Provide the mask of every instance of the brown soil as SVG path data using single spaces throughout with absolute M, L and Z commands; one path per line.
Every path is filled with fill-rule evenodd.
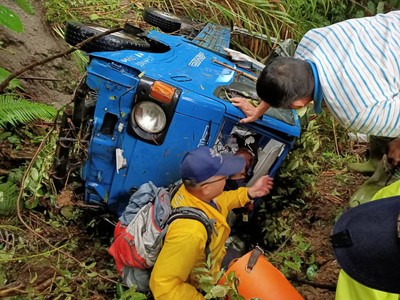
M 337 262 L 334 257 L 329 238 L 335 220 L 340 213 L 348 207 L 348 202 L 352 194 L 365 179 L 363 176 L 354 174 L 351 185 L 340 183 L 335 177 L 339 173 L 334 171 L 326 171 L 321 173 L 316 185 L 317 192 L 305 217 L 296 225 L 301 228 L 300 230 L 311 245 L 312 251 L 315 257 L 316 262 L 319 266 L 317 273 L 311 284 L 300 284 L 297 288 L 306 300 L 330 300 L 335 298 L 335 290 L 338 274 L 340 269 Z M 331 194 L 337 194 L 341 196 L 334 196 Z
M 39 1 L 31 1 L 36 11 L 34 15 L 26 14 L 22 9 L 17 6 L 15 1 L 11 0 L 6 0 L 1 3 L 19 15 L 24 25 L 24 30 L 21 34 L 0 26 L 0 66 L 6 69 L 10 72 L 18 71 L 33 63 L 63 52 L 68 49 L 68 45 L 61 39 L 46 25 L 42 8 Z M 54 105 L 59 107 L 70 101 L 74 86 L 74 78 L 78 77 L 77 69 L 70 56 L 63 58 L 59 58 L 48 63 L 37 67 L 24 73 L 19 76 L 21 84 L 24 89 L 24 93 L 29 96 L 32 100 Z M 47 79 L 45 80 L 37 80 L 25 79 L 31 77 Z
M 361 176 L 354 175 L 354 181 L 351 185 L 339 183 L 334 177 L 338 174 L 334 171 L 325 171 L 321 175 L 316 185 L 317 192 L 315 197 L 309 205 L 309 209 L 303 211 L 295 224 L 295 230 L 300 231 L 311 245 L 319 269 L 312 283 L 306 283 L 303 278 L 293 279 L 293 283 L 306 300 L 327 300 L 334 299 L 336 282 L 339 268 L 329 243 L 329 236 L 335 219 L 347 206 L 350 196 L 365 178 Z M 36 11 L 36 15 L 27 15 L 17 6 L 13 0 L 5 0 L 2 4 L 12 9 L 21 16 L 26 30 L 22 33 L 15 33 L 0 26 L 0 40 L 1 44 L 0 53 L 0 66 L 11 71 L 16 71 L 34 62 L 64 51 L 68 49 L 68 45 L 54 34 L 45 24 L 42 9 L 38 1 L 32 1 Z M 43 77 L 49 79 L 57 79 L 57 81 L 30 80 L 20 79 L 26 94 L 34 100 L 58 106 L 65 104 L 71 100 L 74 86 L 74 78 L 79 78 L 78 73 L 70 57 L 56 59 L 45 65 L 37 67 L 21 75 L 21 77 Z M 77 229 L 75 233 L 85 240 L 85 249 L 77 254 L 94 256 L 89 246 L 95 242 L 83 232 Z M 58 199 L 58 207 L 62 207 L 71 203 L 72 193 L 64 192 Z M 110 258 L 105 252 L 99 255 L 99 261 L 110 263 Z M 53 239 L 59 239 L 56 232 Z

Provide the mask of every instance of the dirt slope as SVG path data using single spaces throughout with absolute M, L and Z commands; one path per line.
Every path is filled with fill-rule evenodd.
M 39 1 L 31 1 L 36 11 L 35 15 L 29 15 L 16 5 L 14 0 L 5 0 L 1 3 L 19 15 L 24 25 L 25 30 L 21 33 L 17 33 L 0 25 L 0 67 L 4 68 L 11 72 L 17 71 L 35 62 L 62 52 L 68 49 L 68 45 L 46 26 L 43 10 Z M 73 87 L 74 78 L 80 76 L 70 56 L 65 58 L 60 58 L 21 74 L 20 77 L 39 77 L 49 79 L 55 79 L 58 81 L 33 80 L 21 79 L 20 81 L 25 90 L 26 94 L 34 100 L 50 104 L 51 103 L 58 107 L 70 101 L 73 91 Z

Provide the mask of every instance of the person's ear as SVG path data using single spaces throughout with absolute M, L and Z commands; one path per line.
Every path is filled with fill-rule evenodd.
M 292 102 L 292 105 L 291 103 L 290 108 L 296 109 L 298 108 L 302 108 L 306 106 L 311 100 L 307 98 L 300 98 L 302 99 L 298 99 Z
M 210 184 L 206 184 L 202 186 L 201 185 L 200 191 L 202 195 L 207 197 L 208 196 L 210 195 L 211 191 Z

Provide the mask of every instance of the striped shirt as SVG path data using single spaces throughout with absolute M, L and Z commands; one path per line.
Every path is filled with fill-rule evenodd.
M 394 11 L 386 14 L 379 14 L 375 16 L 348 20 L 325 27 L 311 30 L 302 38 L 296 50 L 295 57 L 311 61 L 316 67 L 325 103 L 334 116 L 345 127 L 357 132 L 381 136 L 400 137 L 400 11 Z

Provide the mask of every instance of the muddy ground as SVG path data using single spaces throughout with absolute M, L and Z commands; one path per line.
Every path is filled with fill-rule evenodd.
M 32 15 L 26 13 L 11 0 L 6 0 L 1 3 L 19 15 L 24 25 L 24 30 L 21 34 L 0 26 L 0 66 L 6 69 L 11 73 L 22 69 L 34 63 L 68 50 L 68 45 L 56 35 L 55 31 L 49 28 L 46 24 L 45 18 L 39 1 L 31 1 L 36 13 Z M 58 108 L 70 101 L 79 73 L 70 55 L 69 56 L 53 60 L 44 65 L 36 67 L 24 73 L 19 76 L 21 84 L 24 89 L 24 93 L 29 96 L 32 100 L 54 105 Z
M 334 293 L 339 267 L 334 258 L 329 242 L 329 236 L 335 217 L 347 207 L 349 197 L 365 178 L 354 174 L 354 181 L 350 184 L 338 183 L 336 179 L 337 171 L 323 171 L 316 184 L 317 194 L 308 204 L 309 208 L 297 213 L 294 230 L 301 232 L 311 245 L 319 269 L 312 283 L 304 283 L 304 278 L 293 278 L 293 283 L 306 300 L 327 300 L 334 299 Z M 28 15 L 15 5 L 15 0 L 5 0 L 5 4 L 21 16 L 26 30 L 22 33 L 15 33 L 0 26 L 0 41 L 2 42 L 0 50 L 0 66 L 7 69 L 11 72 L 16 71 L 34 62 L 59 53 L 68 49 L 68 45 L 56 35 L 46 24 L 43 12 L 38 1 L 33 1 L 36 11 L 36 15 Z M 25 90 L 25 94 L 35 101 L 44 102 L 59 107 L 71 101 L 74 88 L 79 78 L 79 74 L 70 56 L 49 62 L 45 65 L 37 67 L 21 75 L 21 83 Z M 85 232 L 77 228 L 76 232 L 85 241 L 86 249 L 90 249 L 91 238 L 84 236 Z M 98 255 L 98 260 L 111 261 L 107 253 L 103 252 Z M 45 80 L 31 79 L 26 79 L 30 77 L 39 77 Z

